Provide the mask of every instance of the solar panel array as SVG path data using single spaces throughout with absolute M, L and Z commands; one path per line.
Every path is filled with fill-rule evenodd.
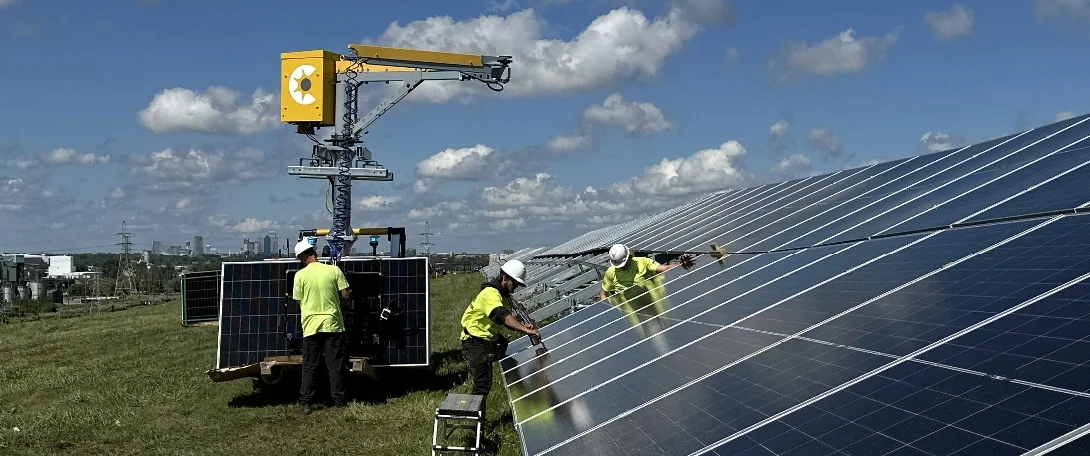
M 219 309 L 220 330 L 217 368 L 222 369 L 252 365 L 273 356 L 301 355 L 300 340 L 302 334 L 298 303 L 290 299 L 293 273 L 301 264 L 293 259 L 252 262 L 225 262 L 222 266 L 222 297 Z M 427 258 L 343 258 L 339 265 L 351 282 L 353 272 L 381 272 L 383 281 L 382 302 L 371 301 L 367 313 L 372 321 L 377 321 L 382 303 L 392 302 L 393 318 L 389 320 L 403 327 L 378 341 L 381 348 L 367 356 L 372 366 L 426 366 L 430 364 L 430 332 Z
M 548 353 L 530 350 L 526 337 L 513 341 L 500 365 L 525 454 L 905 455 L 974 454 L 1085 454 L 1090 441 L 1090 293 L 1090 218 L 1082 214 L 1090 205 L 1090 166 L 1090 116 L 1083 116 L 958 149 L 827 174 L 714 194 L 690 204 L 686 210 L 611 237 L 595 234 L 597 245 L 568 256 L 588 259 L 617 239 L 645 252 L 707 252 L 713 242 L 737 253 L 721 262 L 703 253 L 691 270 L 674 269 L 664 274 L 666 280 L 630 290 L 620 303 L 597 302 L 541 329 Z
M 221 271 L 202 271 L 185 273 L 181 277 L 182 323 L 186 325 L 204 322 L 214 322 L 218 320 L 220 282 L 221 278 Z

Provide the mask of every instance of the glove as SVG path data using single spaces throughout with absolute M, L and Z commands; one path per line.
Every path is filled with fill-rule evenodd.
M 694 260 L 693 256 L 688 254 L 684 254 L 677 258 L 678 263 L 685 269 L 688 270 L 694 266 Z

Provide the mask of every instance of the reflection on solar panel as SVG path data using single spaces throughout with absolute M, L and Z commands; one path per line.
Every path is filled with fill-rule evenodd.
M 221 275 L 220 271 L 203 271 L 199 272 L 184 273 L 181 278 L 181 293 L 183 304 L 182 324 L 186 325 L 203 322 L 213 322 L 218 320 L 219 298 Z
M 713 195 L 672 216 L 601 242 L 622 241 L 643 252 L 706 252 L 713 242 L 737 253 L 721 263 L 703 253 L 692 270 L 672 269 L 662 280 L 627 289 L 623 297 L 595 303 L 541 329 L 549 351 L 539 354 L 522 338 L 512 342 L 500 365 L 525 454 L 812 455 L 1083 454 L 1090 444 L 1090 284 L 1090 189 L 1078 179 L 1090 171 L 1090 116 L 1083 116 L 955 150 Z M 606 245 L 575 253 L 589 257 Z
M 349 357 L 367 358 L 372 366 L 430 366 L 430 331 L 426 258 L 343 258 L 340 264 L 357 299 L 355 305 L 345 310 L 347 342 L 346 350 Z M 217 368 L 222 369 L 252 365 L 274 356 L 302 355 L 300 344 L 302 335 L 298 303 L 290 298 L 294 273 L 301 265 L 297 260 L 289 259 L 252 262 L 223 262 L 223 288 Z M 385 307 L 390 310 L 388 318 L 383 319 L 378 316 Z

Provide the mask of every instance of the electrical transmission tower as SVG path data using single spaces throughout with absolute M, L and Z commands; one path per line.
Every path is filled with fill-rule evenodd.
M 120 296 L 131 294 L 135 291 L 135 285 L 134 281 L 135 275 L 130 259 L 131 250 L 132 244 L 131 239 L 131 235 L 127 230 L 127 224 L 123 220 L 121 233 L 117 233 L 121 236 L 121 242 L 118 244 L 122 247 L 122 252 L 119 258 L 119 264 L 115 286 L 115 295 Z
M 419 245 L 424 246 L 425 252 L 425 256 L 430 257 L 430 249 L 434 244 L 430 242 L 430 236 L 435 234 L 430 232 L 430 222 L 425 221 L 425 232 L 419 234 L 424 236 L 424 242 Z

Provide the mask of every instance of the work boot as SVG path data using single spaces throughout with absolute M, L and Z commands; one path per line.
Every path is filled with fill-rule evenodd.
M 312 410 L 310 405 L 308 404 L 302 404 L 301 407 L 301 411 L 304 415 L 308 415 L 310 414 Z

